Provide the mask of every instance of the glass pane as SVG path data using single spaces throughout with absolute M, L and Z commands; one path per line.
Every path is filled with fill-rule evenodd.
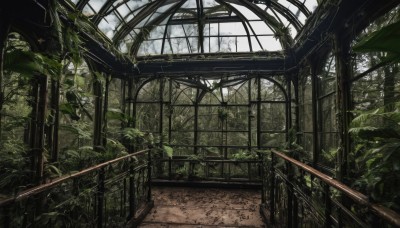
M 90 4 L 90 5 L 93 9 L 96 12 L 94 13 L 98 13 L 102 7 L 106 2 L 108 0 L 90 0 L 88 4 Z
M 124 17 L 129 13 L 131 12 L 127 5 L 125 4 L 122 5 L 118 8 L 117 9 L 118 13 L 123 17 Z
M 111 39 L 114 35 L 115 31 L 115 29 L 120 22 L 114 13 L 110 14 L 101 20 L 98 26 L 101 31 L 109 38 Z
M 272 30 L 268 27 L 266 23 L 262 21 L 251 21 L 250 24 L 256 35 L 267 35 L 274 34 Z
M 247 34 L 244 28 L 242 23 L 240 22 L 234 22 L 230 23 L 222 23 L 221 26 L 220 31 L 220 35 L 247 35 Z
M 141 45 L 138 52 L 138 55 L 152 55 L 161 54 L 162 41 L 160 40 L 153 40 L 151 41 L 144 41 Z
M 240 52 L 246 52 L 250 51 L 248 38 L 246 37 L 238 37 L 237 40 L 237 51 Z
M 258 36 L 259 39 L 264 49 L 264 50 L 271 51 L 277 51 L 282 50 L 282 47 L 279 40 L 278 40 L 272 36 Z

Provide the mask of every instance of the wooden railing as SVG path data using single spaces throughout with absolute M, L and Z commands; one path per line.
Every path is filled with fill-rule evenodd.
M 150 150 L 143 150 L 85 169 L 76 173 L 65 175 L 50 182 L 24 191 L 10 198 L 0 201 L 0 227 L 107 227 L 114 226 L 123 227 L 127 225 L 136 226 L 153 205 L 151 197 L 151 161 Z
M 263 187 L 263 206 L 261 210 L 263 215 L 267 218 L 272 225 L 279 227 L 400 227 L 400 215 L 394 211 L 379 204 L 371 203 L 365 195 L 357 191 L 325 174 L 279 151 L 272 149 L 269 160 L 264 158 L 266 170 L 265 170 L 268 175 Z

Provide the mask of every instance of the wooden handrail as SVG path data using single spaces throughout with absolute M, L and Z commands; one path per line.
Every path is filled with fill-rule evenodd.
M 381 205 L 369 202 L 368 197 L 360 192 L 354 190 L 348 186 L 341 182 L 336 180 L 333 178 L 305 164 L 282 153 L 274 149 L 270 150 L 276 155 L 285 160 L 300 168 L 314 176 L 318 177 L 321 180 L 327 184 L 339 190 L 352 199 L 356 202 L 362 205 L 367 207 L 375 214 L 379 217 L 389 222 L 393 225 L 400 227 L 400 214 L 388 208 Z
M 1 207 L 17 202 L 21 200 L 32 196 L 47 190 L 66 181 L 85 175 L 85 174 L 93 172 L 110 165 L 129 158 L 135 156 L 141 155 L 149 151 L 149 149 L 144 150 L 140 151 L 134 153 L 123 156 L 106 162 L 102 163 L 72 174 L 68 174 L 55 179 L 51 180 L 51 182 L 34 187 L 26 190 L 20 193 L 13 197 L 0 201 L 0 207 Z

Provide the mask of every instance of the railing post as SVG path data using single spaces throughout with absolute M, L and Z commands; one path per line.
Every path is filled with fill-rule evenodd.
M 270 220 L 271 224 L 274 224 L 275 220 L 275 166 L 274 168 L 275 163 L 275 159 L 274 152 L 271 152 L 271 156 L 270 175 Z
M 172 180 L 172 158 L 169 157 L 168 160 L 168 174 L 169 180 Z
M 151 149 L 149 146 L 148 155 L 148 161 L 147 165 L 148 177 L 148 190 L 147 201 L 150 202 L 152 198 L 151 194 L 152 194 L 151 188 L 152 174 L 152 170 L 151 166 L 152 164 L 151 153 Z
M 324 183 L 324 189 L 325 213 L 325 227 L 330 227 L 332 222 L 331 221 L 331 209 L 332 204 L 330 196 L 330 189 L 328 184 Z
M 260 162 L 261 168 L 261 173 L 262 187 L 261 198 L 262 196 L 261 202 L 262 200 L 262 205 L 266 206 L 266 175 L 265 177 L 266 173 L 265 171 L 266 166 L 265 155 L 260 153 L 259 156 L 260 160 L 261 158 L 261 164 Z
M 292 170 L 291 164 L 287 161 L 285 162 L 286 166 L 286 171 L 287 179 L 286 184 L 288 200 L 287 205 L 287 227 L 292 228 L 293 226 L 293 189 L 292 184 L 291 182 L 293 181 Z
M 97 198 L 97 227 L 99 228 L 103 227 L 104 213 L 103 208 L 104 210 L 104 196 L 105 188 L 104 184 L 105 180 L 105 172 L 104 168 L 102 168 L 99 170 L 98 177 Z
M 135 217 L 135 202 L 136 194 L 135 196 L 136 191 L 135 186 L 135 176 L 133 164 L 133 160 L 134 159 L 130 158 L 130 162 L 129 175 L 130 175 L 129 182 L 129 212 L 128 221 Z
M 299 217 L 298 214 L 298 195 L 294 193 L 293 194 L 293 227 L 295 228 L 299 227 L 298 218 Z

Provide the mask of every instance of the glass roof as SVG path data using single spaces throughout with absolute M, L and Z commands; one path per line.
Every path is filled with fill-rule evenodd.
M 156 0 L 71 0 L 76 6 L 80 10 L 94 22 L 103 33 L 119 47 L 120 51 L 136 56 L 171 54 L 231 53 L 238 52 L 280 51 L 292 45 L 307 19 L 318 6 L 317 0 Z

